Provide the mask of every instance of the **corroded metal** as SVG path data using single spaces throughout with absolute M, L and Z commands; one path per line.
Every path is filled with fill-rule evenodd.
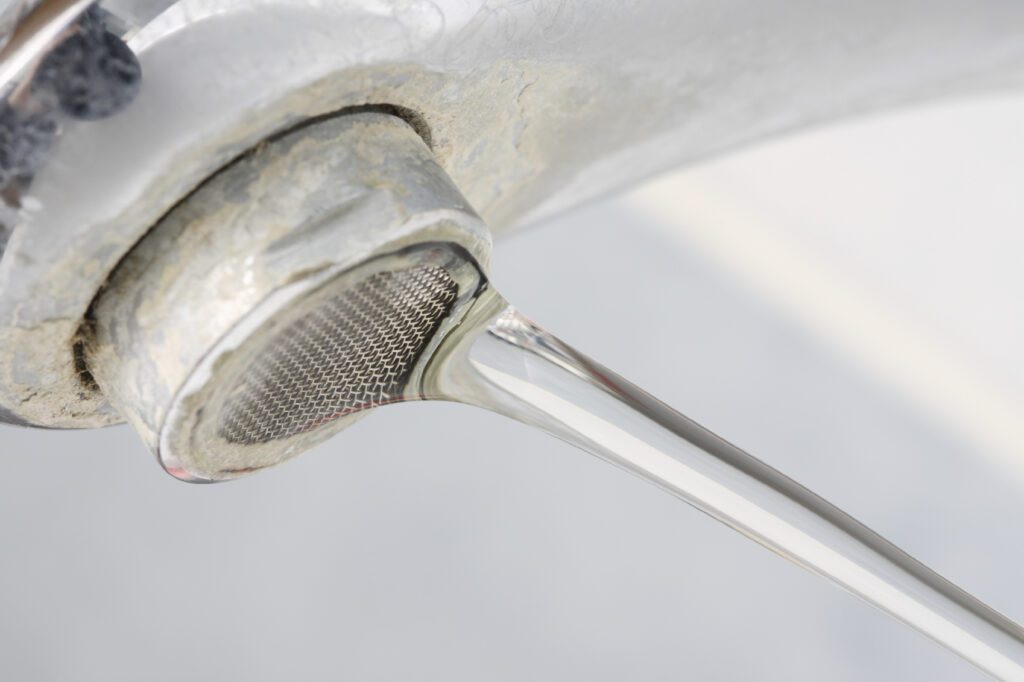
M 325 439 L 360 416 L 358 407 L 395 399 L 424 370 L 419 364 L 440 333 L 458 321 L 448 314 L 458 301 L 476 291 L 447 266 L 446 249 L 460 249 L 485 268 L 491 252 L 488 231 L 432 158 L 430 150 L 411 126 L 390 114 L 360 111 L 312 122 L 267 143 L 221 171 L 171 211 L 119 265 L 91 309 L 82 336 L 81 359 L 95 383 L 169 471 L 185 479 L 217 480 L 277 463 Z M 480 273 L 474 268 L 468 278 L 477 282 Z
M 588 0 L 358 0 L 330 3 L 299 0 L 183 0 L 165 9 L 161 1 L 120 0 L 100 3 L 119 22 L 144 74 L 138 97 L 121 113 L 100 121 L 64 120 L 47 158 L 0 220 L 10 222 L 10 237 L 0 270 L 0 417 L 56 427 L 100 426 L 120 419 L 104 396 L 87 382 L 75 350 L 84 314 L 111 270 L 168 210 L 225 164 L 301 121 L 356 106 L 391 106 L 430 137 L 435 158 L 496 233 L 534 221 L 666 170 L 788 130 L 929 97 L 1020 86 L 1024 81 L 1024 5 L 1014 0 L 869 0 L 865 2 L 651 0 L 602 2 L 599 10 Z

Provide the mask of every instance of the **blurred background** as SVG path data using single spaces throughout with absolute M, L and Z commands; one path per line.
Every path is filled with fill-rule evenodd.
M 268 473 L 225 485 L 188 486 L 164 474 L 127 427 L 87 432 L 49 432 L 0 427 L 0 679 L 11 680 L 589 680 L 970 680 L 984 678 L 945 650 L 654 488 L 547 436 L 471 407 L 413 403 L 383 409 L 324 446 Z M 1024 592 L 1017 583 L 1024 554 L 1024 314 L 1024 191 L 1024 98 L 996 97 L 935 105 L 803 133 L 683 171 L 508 236 L 496 245 L 493 277 L 509 300 L 555 333 L 713 430 L 810 487 L 1018 622 L 1024 621 Z

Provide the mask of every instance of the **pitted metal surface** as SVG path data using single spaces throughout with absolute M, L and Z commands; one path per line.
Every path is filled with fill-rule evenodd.
M 81 364 L 169 472 L 188 480 L 224 480 L 272 466 L 320 442 L 354 422 L 368 406 L 396 397 L 403 387 L 411 398 L 436 344 L 450 333 L 462 300 L 476 292 L 491 250 L 485 227 L 432 158 L 432 152 L 411 126 L 391 114 L 363 110 L 309 123 L 271 141 L 221 171 L 167 215 L 119 266 L 89 313 L 90 325 L 82 330 Z
M 857 3 L 632 0 L 607 0 L 598 12 L 585 0 L 430 0 L 321 2 L 310 0 L 104 0 L 101 5 L 127 28 L 119 32 L 140 61 L 143 80 L 136 98 L 121 112 L 105 120 L 67 121 L 18 210 L 3 216 L 10 238 L 0 265 L 0 346 L 8 352 L 0 366 L 0 407 L 28 424 L 67 428 L 102 426 L 121 419 L 108 396 L 81 384 L 74 351 L 86 312 L 112 271 L 159 219 L 223 167 L 300 122 L 369 104 L 390 105 L 415 114 L 419 127 L 430 131 L 434 159 L 496 233 L 543 218 L 666 170 L 790 130 L 921 99 L 1024 85 L 1024 4 L 1011 0 L 873 0 Z
M 218 435 L 231 443 L 247 445 L 285 439 L 352 413 L 400 399 L 413 367 L 457 297 L 457 286 L 450 274 L 438 266 L 416 266 L 401 270 L 379 272 L 326 299 L 323 303 L 281 331 L 239 379 L 218 420 Z

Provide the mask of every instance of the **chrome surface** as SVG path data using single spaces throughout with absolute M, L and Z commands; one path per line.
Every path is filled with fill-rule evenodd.
M 138 101 L 108 120 L 61 119 L 57 143 L 6 200 L 15 220 L 0 269 L 0 341 L 11 350 L 10 365 L 0 367 L 0 415 L 46 426 L 94 426 L 127 416 L 172 475 L 195 482 L 233 478 L 276 464 L 333 434 L 364 408 L 404 399 L 443 397 L 478 404 L 534 424 L 643 476 L 773 550 L 845 588 L 1002 679 L 1022 679 L 1022 630 L 810 492 L 676 413 L 507 309 L 493 289 L 480 288 L 490 243 L 472 204 L 499 229 L 538 218 L 661 169 L 799 125 L 929 95 L 1020 83 L 1022 13 L 1010 4 L 929 6 L 905 3 L 858 35 L 861 8 L 831 7 L 832 29 L 808 3 L 755 12 L 742 3 L 702 14 L 694 3 L 666 22 L 663 2 L 636 9 L 620 3 L 599 19 L 581 3 L 354 3 L 336 6 L 286 3 L 185 2 L 146 22 L 126 23 L 124 31 L 147 76 Z M 282 341 L 319 315 L 332 338 L 354 312 L 347 296 L 409 271 L 446 274 L 452 282 L 412 332 L 395 341 L 403 352 L 354 365 L 339 355 L 367 344 Z M 381 381 L 352 400 L 349 370 L 357 365 Z M 24 71 L 42 55 L 14 33 L 9 54 L 30 54 L 11 73 Z M 27 37 L 48 46 L 66 27 L 55 19 Z M 406 305 L 376 300 L 375 325 L 400 315 Z M 274 367 L 267 353 L 299 358 Z M 713 39 L 722 21 L 734 42 Z M 456 246 L 407 248 L 438 241 Z
M 411 126 L 390 114 L 363 111 L 312 122 L 267 143 L 216 175 L 165 217 L 116 270 L 91 310 L 82 332 L 81 365 L 170 473 L 185 480 L 202 481 L 234 478 L 273 465 L 316 445 L 355 421 L 363 412 L 336 415 L 339 404 L 312 405 L 332 394 L 353 397 L 355 376 L 337 376 L 340 370 L 381 371 L 358 388 L 378 398 L 416 382 L 426 352 L 458 321 L 458 313 L 479 284 L 480 272 L 450 250 L 460 248 L 481 264 L 489 263 L 490 243 L 486 228 L 432 158 L 430 150 Z M 329 357 L 329 351 L 366 353 L 375 349 L 405 360 L 398 377 L 380 363 L 385 357 Z M 303 361 L 297 376 L 271 387 L 281 377 L 270 365 L 297 354 Z M 407 308 L 416 296 L 433 291 L 439 298 L 414 311 Z M 443 300 L 450 315 L 417 318 Z M 295 429 L 295 421 L 315 413 L 323 421 Z M 314 333 L 308 342 L 286 338 L 295 331 Z M 267 419 L 285 420 L 284 432 L 263 422 Z M 359 330 L 339 313 L 366 323 Z M 269 415 L 265 410 L 287 407 L 286 414 Z M 417 273 L 412 279 L 396 277 L 395 272 Z M 330 366 L 311 365 L 312 354 Z M 387 336 L 402 330 L 403 340 Z M 266 397 L 273 405 L 256 405 Z
M 0 410 L 26 422 L 57 427 L 100 426 L 120 419 L 103 395 L 80 382 L 74 351 L 83 314 L 116 264 L 167 210 L 224 164 L 299 121 L 355 105 L 385 104 L 401 108 L 429 134 L 438 162 L 496 232 L 541 219 L 659 172 L 788 130 L 921 99 L 1018 86 L 1024 78 L 1024 6 L 1008 1 L 820 3 L 792 0 L 784 3 L 608 2 L 596 13 L 592 3 L 547 1 L 347 2 L 184 0 L 155 15 L 150 3 L 139 3 L 126 34 L 143 67 L 140 96 L 124 112 L 103 121 L 63 121 L 57 143 L 14 213 L 17 221 L 0 268 L 0 343 L 14 355 L 0 367 Z
M 16 26 L 0 50 L 0 92 L 4 92 L 22 72 L 26 70 L 54 44 L 60 34 L 71 24 L 92 4 L 94 0 L 43 0 Z M 12 7 L 31 3 L 12 3 Z

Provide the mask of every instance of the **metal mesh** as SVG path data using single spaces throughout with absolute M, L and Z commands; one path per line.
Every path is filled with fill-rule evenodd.
M 288 438 L 354 412 L 400 399 L 415 363 L 451 307 L 457 295 L 457 285 L 447 271 L 437 266 L 419 266 L 373 274 L 346 290 L 325 300 L 322 304 L 281 331 L 237 382 L 218 419 L 218 434 L 231 443 L 255 444 Z

